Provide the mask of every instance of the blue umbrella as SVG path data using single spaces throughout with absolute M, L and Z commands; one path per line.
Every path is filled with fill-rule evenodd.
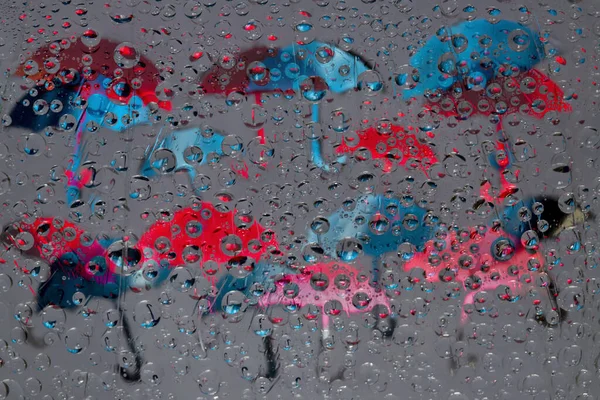
M 348 200 L 342 207 L 326 217 L 319 217 L 311 222 L 307 236 L 307 242 L 319 243 L 327 255 L 337 258 L 345 262 L 354 261 L 359 254 L 345 252 L 339 248 L 340 240 L 347 238 L 359 241 L 364 254 L 375 257 L 391 251 L 395 251 L 398 245 L 408 242 L 414 245 L 418 251 L 422 250 L 425 244 L 433 235 L 437 227 L 438 219 L 424 209 L 416 205 L 403 205 L 400 200 L 379 195 L 369 195 L 360 197 L 355 200 Z
M 520 23 L 504 20 L 493 23 L 486 20 L 475 20 L 462 23 L 452 27 L 441 27 L 411 59 L 410 64 L 417 72 L 410 77 L 406 73 L 397 77 L 398 84 L 405 84 L 410 79 L 416 84 L 404 90 L 403 97 L 407 98 L 422 95 L 428 91 L 445 90 L 449 89 L 456 83 L 464 83 L 467 89 L 477 86 L 483 87 L 497 75 L 511 73 L 511 69 L 515 67 L 522 71 L 528 71 L 545 58 L 544 46 L 538 34 Z
M 307 246 L 311 247 L 316 244 L 327 257 L 349 263 L 354 261 L 363 254 L 373 258 L 372 281 L 377 282 L 379 278 L 378 260 L 387 253 L 396 252 L 401 244 L 408 243 L 414 246 L 415 251 L 422 251 L 427 241 L 431 240 L 439 228 L 437 217 L 426 210 L 414 204 L 408 205 L 403 204 L 396 198 L 387 198 L 381 195 L 368 195 L 359 197 L 355 200 L 350 199 L 345 202 L 343 206 L 330 215 L 314 219 L 309 225 L 307 236 Z M 310 252 L 305 252 L 304 258 L 308 263 L 317 261 Z
M 487 96 L 479 96 L 478 92 L 488 88 L 489 83 L 497 85 L 496 93 L 502 93 L 502 84 L 516 74 L 526 72 L 541 79 L 544 75 L 531 70 L 549 54 L 553 53 L 556 49 L 547 49 L 545 43 L 550 41 L 528 27 L 514 21 L 502 20 L 494 23 L 482 19 L 460 23 L 451 27 L 441 27 L 436 31 L 436 35 L 428 40 L 411 58 L 410 64 L 414 72 L 401 74 L 397 78 L 397 83 L 409 86 L 404 89 L 403 98 L 422 96 L 438 98 L 447 91 L 450 99 L 474 105 L 480 100 L 485 100 Z M 489 155 L 491 168 L 501 171 L 511 165 L 515 160 L 501 122 L 508 106 L 482 111 L 482 115 L 498 115 L 496 130 L 498 136 L 497 151 Z M 501 178 L 502 192 L 501 198 L 515 192 L 516 188 Z M 505 154 L 499 163 L 495 157 L 500 152 Z M 450 114 L 441 110 L 442 115 Z
M 209 160 L 209 155 L 223 155 L 222 146 L 223 136 L 217 132 L 213 132 L 208 136 L 203 135 L 200 128 L 190 128 L 170 132 L 166 136 L 162 136 L 162 130 L 159 134 L 152 148 L 147 152 L 148 154 L 141 168 L 141 173 L 148 177 L 153 177 L 157 175 L 158 171 L 167 172 L 181 171 L 182 170 L 187 172 L 192 181 L 196 176 L 196 167 L 206 165 Z

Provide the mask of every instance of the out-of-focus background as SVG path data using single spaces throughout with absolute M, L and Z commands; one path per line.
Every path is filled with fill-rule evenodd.
M 0 5 L 0 93 L 0 222 L 3 227 L 24 219 L 53 216 L 75 224 L 93 239 L 100 233 L 134 243 L 165 213 L 203 200 L 225 209 L 245 209 L 258 222 L 271 229 L 298 265 L 310 263 L 306 248 L 316 218 L 334 214 L 349 199 L 388 191 L 398 197 L 410 193 L 410 204 L 420 201 L 436 214 L 439 224 L 473 227 L 488 222 L 488 215 L 475 207 L 483 179 L 498 180 L 502 174 L 519 188 L 519 197 L 551 195 L 576 205 L 590 215 L 597 212 L 600 76 L 600 5 L 593 0 L 567 1 L 358 0 L 236 0 L 4 1 Z M 137 291 L 121 288 L 117 301 L 83 293 L 80 306 L 37 309 L 36 296 L 40 283 L 51 275 L 51 267 L 38 257 L 9 245 L 0 249 L 0 399 L 441 399 L 569 399 L 597 399 L 600 387 L 597 280 L 597 221 L 588 219 L 544 242 L 540 258 L 555 266 L 549 275 L 559 289 L 555 297 L 537 277 L 520 286 L 518 300 L 504 302 L 494 288 L 479 296 L 486 306 L 464 317 L 466 292 L 464 282 L 419 284 L 402 267 L 395 247 L 387 262 L 396 263 L 397 292 L 388 303 L 390 317 L 377 320 L 371 312 L 330 317 L 326 328 L 322 317 L 310 318 L 311 309 L 294 310 L 284 304 L 243 304 L 244 311 L 234 318 L 219 303 L 215 312 L 202 314 L 204 302 L 191 294 L 211 287 L 203 265 L 185 266 L 159 286 Z M 425 110 L 422 95 L 411 99 L 402 96 L 412 72 L 411 57 L 450 27 L 473 20 L 514 20 L 537 32 L 557 51 L 535 65 L 561 89 L 570 112 L 549 111 L 541 119 L 521 111 L 502 118 L 505 138 L 520 154 L 514 165 L 503 174 L 489 166 L 484 150 L 497 132 L 492 117 L 475 113 L 463 119 Z M 156 96 L 147 122 L 112 130 L 108 121 L 86 131 L 84 161 L 94 168 L 95 182 L 81 187 L 77 202 L 65 187 L 76 145 L 75 129 L 61 129 L 43 121 L 51 104 L 35 103 L 44 96 L 27 68 L 54 71 L 52 56 L 66 53 L 81 70 L 93 63 L 97 71 L 114 79 L 115 46 L 126 42 L 122 73 L 129 74 L 128 57 L 145 61 Z M 199 83 L 215 65 L 239 75 L 222 74 L 223 86 L 248 69 L 239 55 L 260 48 L 287 48 L 317 41 L 360 58 L 371 72 L 361 75 L 359 86 L 341 93 L 330 89 L 316 107 L 299 92 L 261 93 L 262 106 L 256 106 L 256 95 L 240 91 L 229 94 L 209 93 Z M 355 132 L 384 124 L 399 125 L 434 152 L 438 162 L 426 174 L 421 167 L 397 166 L 388 171 L 356 154 L 336 171 L 325 172 L 315 164 L 313 142 L 320 141 L 326 162 L 334 159 L 330 145 L 357 137 Z M 185 128 L 197 135 L 226 137 L 209 162 L 193 166 L 194 176 L 173 167 L 155 168 L 148 179 L 140 171 L 146 157 L 174 162 L 171 153 L 151 156 L 156 140 Z M 371 281 L 376 258 L 364 253 L 351 262 L 359 280 Z M 87 56 L 71 51 L 83 40 L 115 43 Z M 534 320 L 531 309 L 536 300 L 549 320 L 567 309 L 566 317 L 545 325 Z M 120 367 L 135 369 L 135 352 L 140 360 L 139 379 L 122 380 Z M 53 124 L 78 124 L 85 115 L 62 116 L 61 111 L 49 110 L 62 117 Z M 77 101 L 82 95 L 76 88 L 62 98 L 62 108 Z M 48 48 L 44 62 L 31 64 L 37 49 Z M 131 104 L 110 117 L 120 119 L 134 112 Z M 269 356 L 279 369 L 269 374 Z M 319 303 L 318 292 L 303 304 Z M 346 222 L 332 219 L 332 230 Z M 264 132 L 266 146 L 255 139 Z M 522 91 L 532 82 L 519 82 Z

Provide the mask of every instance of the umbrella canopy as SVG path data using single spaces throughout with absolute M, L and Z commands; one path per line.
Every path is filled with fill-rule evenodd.
M 446 297 L 460 297 L 464 286 L 466 293 L 463 302 L 462 322 L 467 321 L 467 304 L 473 304 L 474 297 L 482 290 L 498 290 L 498 297 L 502 300 L 515 302 L 525 294 L 521 288 L 525 286 L 519 280 L 521 271 L 530 271 L 532 281 L 535 275 L 544 266 L 544 256 L 537 251 L 538 247 L 533 247 L 529 250 L 519 245 L 501 230 L 473 228 L 466 234 L 462 232 L 450 231 L 445 239 L 435 239 L 428 242 L 423 252 L 408 253 L 403 268 L 409 275 L 410 284 L 417 285 L 425 281 L 445 283 L 447 288 Z M 484 313 L 490 310 L 492 300 L 485 303 L 476 302 L 477 311 Z M 395 279 L 390 278 L 391 271 L 383 271 L 384 281 L 394 285 Z M 451 253 L 443 250 L 453 248 Z M 453 281 L 459 284 L 452 285 Z
M 490 165 L 500 172 L 500 195 L 498 199 L 491 198 L 488 193 L 491 184 L 482 185 L 482 196 L 491 201 L 501 200 L 517 191 L 516 186 L 506 181 L 502 172 L 514 162 L 509 144 L 502 129 L 502 117 L 515 112 L 526 113 L 540 119 L 551 111 L 570 111 L 571 107 L 565 102 L 562 90 L 545 75 L 533 68 L 546 57 L 545 39 L 527 27 L 516 22 L 504 20 L 492 23 L 486 20 L 466 21 L 452 27 L 443 27 L 420 49 L 411 58 L 412 72 L 397 76 L 397 83 L 406 86 L 402 96 L 406 98 L 424 95 L 428 101 L 424 108 L 437 111 L 442 115 L 466 119 L 474 114 L 499 116 L 497 125 L 498 139 L 495 153 L 490 154 Z
M 101 235 L 95 236 L 79 227 L 74 223 L 58 218 L 41 217 L 29 222 L 23 221 L 15 223 L 4 229 L 3 236 L 3 241 L 5 245 L 14 247 L 22 252 L 35 258 L 43 260 L 50 266 L 49 271 L 40 270 L 22 271 L 33 276 L 39 276 L 43 283 L 37 289 L 29 288 L 37 297 L 37 304 L 40 310 L 50 304 L 56 305 L 62 308 L 70 308 L 82 305 L 73 297 L 77 293 L 83 293 L 87 296 L 100 296 L 114 299 L 119 293 L 119 279 L 109 270 L 105 257 L 107 249 L 115 240 Z
M 587 220 L 595 220 L 595 215 L 589 212 L 585 213 L 581 208 L 575 207 L 572 212 L 568 214 L 561 210 L 559 203 L 559 198 L 552 196 L 535 196 L 526 198 L 522 200 L 510 202 L 498 212 L 497 217 L 492 219 L 490 226 L 496 226 L 495 221 L 500 222 L 502 231 L 513 239 L 516 244 L 521 243 L 523 238 L 529 241 L 540 241 L 545 238 L 555 237 L 562 231 L 574 225 L 579 224 Z M 536 235 L 531 235 L 532 231 Z
M 311 44 L 294 44 L 283 48 L 255 47 L 247 50 L 238 55 L 235 60 L 231 60 L 231 55 L 227 54 L 220 56 L 212 69 L 202 76 L 201 84 L 206 94 L 222 94 L 227 95 L 233 92 L 239 92 L 249 95 L 254 94 L 257 104 L 262 106 L 261 93 L 276 92 L 292 92 L 301 93 L 304 99 L 312 103 L 312 122 L 318 122 L 319 114 L 319 101 L 326 96 L 328 91 L 340 94 L 359 87 L 359 77 L 365 72 L 370 70 L 368 63 L 357 56 L 326 43 L 314 40 Z M 320 157 L 319 141 L 315 139 L 313 143 L 313 157 Z M 262 143 L 265 143 L 264 127 L 257 130 Z
M 414 204 L 406 204 L 395 198 L 390 198 L 380 195 L 360 196 L 327 216 L 318 217 L 309 224 L 309 230 L 307 234 L 307 242 L 319 245 L 323 250 L 325 255 L 346 263 L 355 262 L 362 254 L 376 258 L 386 253 L 394 251 L 403 243 L 409 243 L 415 246 L 418 252 L 422 250 L 426 242 L 432 238 L 437 228 L 437 218 L 426 210 Z M 315 260 L 307 259 L 310 263 Z
M 302 268 L 299 274 L 281 274 L 275 282 L 275 290 L 261 298 L 259 304 L 264 307 L 275 305 L 282 305 L 291 312 L 300 309 L 306 319 L 314 320 L 321 316 L 323 324 L 323 336 L 327 337 L 329 333 L 329 318 L 344 315 L 373 312 L 376 318 L 381 319 L 387 318 L 390 314 L 389 300 L 383 291 L 379 291 L 369 284 L 368 280 L 360 280 L 361 270 L 344 263 L 330 262 L 311 265 Z
M 141 254 L 140 264 L 142 268 L 132 274 L 129 285 L 138 289 L 155 287 L 161 283 L 161 278 L 157 275 L 149 281 L 148 277 L 160 270 L 170 271 L 178 267 L 201 269 L 205 278 L 221 291 L 227 292 L 222 279 L 225 271 L 237 278 L 245 278 L 252 275 L 260 262 L 265 262 L 269 255 L 279 254 L 278 244 L 274 233 L 264 228 L 249 215 L 231 211 L 220 211 L 209 202 L 202 202 L 199 207 L 184 209 L 171 214 L 165 214 L 145 232 L 135 246 Z
M 139 291 L 152 289 L 161 285 L 175 268 L 182 266 L 197 268 L 213 261 L 217 267 L 214 271 L 204 267 L 203 273 L 213 284 L 217 284 L 216 274 L 222 267 L 236 272 L 238 277 L 252 274 L 254 266 L 265 254 L 278 254 L 278 246 L 274 233 L 263 228 L 249 216 L 240 214 L 235 211 L 220 212 L 211 203 L 203 202 L 194 208 L 186 208 L 172 213 L 162 212 L 159 221 L 150 226 L 136 243 L 103 236 L 94 237 L 73 223 L 57 218 L 38 218 L 30 222 L 20 222 L 11 225 L 4 230 L 4 243 L 45 261 L 50 265 L 49 279 L 37 290 L 30 288 L 36 295 L 40 310 L 50 303 L 68 309 L 82 304 L 73 299 L 74 293 L 83 293 L 86 299 L 95 296 L 114 298 L 123 290 Z M 36 275 L 40 271 L 25 271 Z
M 236 56 L 236 60 L 229 59 L 230 55 L 223 55 L 216 61 L 216 65 L 202 77 L 201 83 L 205 93 L 210 94 L 228 94 L 236 91 L 248 94 L 292 90 L 300 93 L 302 82 L 311 77 L 321 78 L 322 85 L 314 87 L 314 91 L 304 94 L 308 101 L 319 101 L 325 94 L 322 90 L 327 89 L 334 93 L 343 93 L 357 87 L 359 75 L 370 69 L 366 62 L 359 57 L 324 42 L 314 41 L 309 44 L 294 44 L 283 48 L 255 47 L 245 51 Z
M 336 147 L 335 152 L 339 155 L 349 155 L 367 152 L 372 159 L 379 159 L 383 161 L 382 170 L 389 173 L 395 166 L 404 166 L 408 163 L 413 164 L 419 164 L 420 169 L 426 171 L 433 164 L 438 161 L 432 148 L 418 141 L 416 134 L 407 131 L 401 126 L 386 123 L 379 128 L 371 127 L 363 131 L 357 132 L 357 137 L 353 138 L 343 138 L 341 144 Z M 339 161 L 345 161 L 343 158 Z
M 158 171 L 166 173 L 177 171 L 187 171 L 192 180 L 196 175 L 196 167 L 206 165 L 212 157 L 210 155 L 215 155 L 219 156 L 223 155 L 222 146 L 223 140 L 223 136 L 217 132 L 210 132 L 210 134 L 204 135 L 200 128 L 192 128 L 178 130 L 171 132 L 165 136 L 159 135 L 153 146 L 148 152 L 149 156 L 145 159 L 141 168 L 141 172 L 144 176 L 151 177 L 155 176 Z
M 544 46 L 539 35 L 526 26 L 514 21 L 503 20 L 492 23 L 487 20 L 474 20 L 461 23 L 451 27 L 442 27 L 411 58 L 410 64 L 415 70 L 411 75 L 405 74 L 398 75 L 397 82 L 407 85 L 409 77 L 413 83 L 403 91 L 403 98 L 414 97 L 436 91 L 449 89 L 458 81 L 468 88 L 485 87 L 495 77 L 516 70 L 529 71 L 545 57 Z
M 479 90 L 438 91 L 435 96 L 429 96 L 426 107 L 446 117 L 454 117 L 465 120 L 474 115 L 497 115 L 502 118 L 517 113 L 540 119 L 546 116 L 550 112 L 572 112 L 572 107 L 565 99 L 564 91 L 544 73 L 536 69 L 532 69 L 524 72 L 518 71 L 506 76 L 497 76 Z
M 489 312 L 491 305 L 484 300 L 490 297 L 478 296 L 481 291 L 494 291 L 500 300 L 515 302 L 525 297 L 526 291 L 531 289 L 538 277 L 545 273 L 546 260 L 543 249 L 544 238 L 556 237 L 564 230 L 589 219 L 594 219 L 594 215 L 584 215 L 580 208 L 570 215 L 563 212 L 558 205 L 557 199 L 552 197 L 544 198 L 528 198 L 505 207 L 485 226 L 478 226 L 467 231 L 451 229 L 445 239 L 435 238 L 426 243 L 422 252 L 406 252 L 403 267 L 415 284 L 423 280 L 434 282 L 448 283 L 457 282 L 460 286 L 450 286 L 449 297 L 459 296 L 463 285 L 466 291 L 463 302 L 463 323 L 467 318 L 466 310 L 473 310 L 465 305 L 474 305 L 474 309 L 481 313 Z M 389 271 L 383 271 L 383 281 L 393 283 L 389 276 Z M 549 293 L 549 302 L 556 308 L 554 296 Z M 444 257 L 445 250 L 452 248 L 451 257 Z M 540 298 L 533 297 L 535 306 Z M 549 290 L 546 286 L 542 286 L 543 291 Z M 546 282 L 551 282 L 551 278 L 545 278 Z
M 317 101 L 329 90 L 340 93 L 356 87 L 357 76 L 368 69 L 365 63 L 357 57 L 334 47 L 321 42 L 314 42 L 307 45 L 293 45 L 286 48 L 278 49 L 263 47 L 256 47 L 243 52 L 232 59 L 230 55 L 225 55 L 216 60 L 214 67 L 201 76 L 201 85 L 206 94 L 222 94 L 227 95 L 232 92 L 241 92 L 248 95 L 254 94 L 258 104 L 262 105 L 259 93 L 292 90 L 304 93 L 308 100 Z M 161 169 L 165 164 L 169 165 L 169 170 L 184 169 L 188 171 L 192 180 L 196 174 L 193 165 L 203 165 L 206 161 L 205 155 L 212 153 L 223 155 L 221 146 L 223 135 L 215 134 L 209 139 L 203 138 L 195 128 L 171 132 L 165 138 L 159 137 L 150 152 L 150 156 L 142 168 L 145 174 L 155 174 L 153 168 Z M 307 79 L 316 77 L 323 78 L 308 89 L 302 85 Z M 259 127 L 258 134 L 264 144 L 264 129 Z M 237 172 L 247 178 L 247 168 Z
M 39 48 L 17 68 L 15 75 L 28 78 L 34 81 L 37 87 L 43 86 L 50 91 L 61 88 L 63 84 L 73 88 L 73 82 L 77 81 L 80 86 L 90 86 L 88 93 L 92 93 L 96 90 L 102 93 L 113 103 L 119 105 L 127 105 L 133 96 L 141 97 L 144 105 L 154 102 L 160 107 L 167 110 L 172 109 L 169 101 L 159 99 L 156 90 L 160 80 L 160 75 L 158 70 L 151 61 L 141 54 L 136 46 L 128 42 L 120 43 L 112 40 L 96 38 L 90 42 L 90 36 L 98 34 L 91 30 L 85 32 L 80 39 L 66 47 L 62 47 L 55 43 Z M 94 83 L 101 84 L 97 87 Z

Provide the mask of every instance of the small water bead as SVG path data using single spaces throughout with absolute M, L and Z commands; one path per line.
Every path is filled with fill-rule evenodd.
M 229 256 L 233 256 L 238 254 L 242 251 L 243 247 L 243 243 L 240 237 L 234 234 L 230 234 L 232 235 L 228 235 L 221 239 L 221 249 L 225 254 Z
M 559 197 L 558 202 L 558 206 L 561 211 L 566 214 L 571 214 L 575 212 L 577 206 L 576 203 L 574 194 L 571 192 L 567 193 L 564 193 Z
M 305 100 L 312 102 L 318 102 L 325 98 L 328 92 L 328 84 L 323 78 L 319 77 L 310 77 L 300 82 L 300 90 Z
M 415 246 L 410 243 L 406 242 L 399 245 L 397 251 L 398 256 L 401 260 L 406 262 L 409 261 L 414 257 L 416 250 Z
M 75 306 L 79 306 L 84 305 L 88 298 L 83 292 L 79 291 L 78 291 L 74 293 L 71 300 L 72 302 Z
M 162 368 L 158 365 L 151 362 L 146 362 L 142 367 L 140 375 L 141 379 L 145 384 L 155 386 L 161 383 L 164 376 L 164 372 Z
M 263 34 L 263 30 L 262 23 L 259 21 L 253 19 L 246 22 L 243 27 L 244 31 L 244 38 L 249 41 L 253 42 L 261 38 Z
M 540 241 L 538 234 L 534 231 L 532 230 L 528 230 L 522 234 L 521 239 L 521 243 L 526 249 L 531 250 L 535 250 L 539 247 Z
M 323 273 L 313 273 L 311 276 L 310 284 L 313 289 L 319 292 L 327 290 L 329 286 L 329 279 L 327 275 Z
M 37 99 L 34 103 L 32 107 L 33 110 L 35 114 L 39 116 L 47 114 L 50 108 L 46 100 L 42 99 Z
M 315 57 L 318 62 L 322 64 L 326 64 L 330 63 L 333 59 L 335 55 L 335 51 L 332 47 L 328 46 L 320 46 L 315 53 Z
M 139 51 L 133 43 L 127 42 L 123 42 L 115 48 L 113 57 L 115 62 L 119 67 L 127 69 L 133 68 L 140 61 L 141 55 Z
M 255 261 L 253 258 L 244 256 L 236 256 L 229 259 L 227 263 L 227 269 L 232 276 L 237 279 L 242 279 L 247 277 L 253 273 L 255 269 Z
M 43 153 L 46 148 L 46 141 L 42 135 L 36 133 L 32 133 L 23 136 L 20 138 L 17 145 L 19 150 L 28 155 L 33 156 L 38 156 Z
M 514 245 L 510 239 L 506 238 L 500 238 L 495 240 L 492 246 L 491 250 L 493 257 L 499 261 L 507 261 L 511 259 L 514 255 L 516 250 Z
M 359 75 L 358 79 L 358 83 L 357 87 L 364 95 L 369 96 L 374 96 L 382 92 L 384 88 L 384 84 L 383 80 L 381 76 L 377 71 L 369 70 L 364 72 Z M 342 71 L 339 72 L 342 73 Z
M 295 27 L 296 30 L 300 32 L 306 32 L 310 31 L 313 27 L 313 25 L 308 22 L 303 22 L 305 21 L 298 23 Z
M 529 222 L 531 219 L 531 212 L 528 207 L 521 207 L 518 212 L 519 220 L 522 222 Z
M 390 227 L 390 223 L 388 218 L 381 214 L 377 213 L 370 218 L 369 224 L 369 228 L 372 233 L 376 235 L 382 235 L 386 233 Z
M 165 174 L 172 173 L 177 166 L 177 160 L 175 154 L 169 149 L 165 148 L 161 148 L 154 151 L 152 155 L 151 162 L 152 167 L 158 170 L 160 173 Z
M 343 273 L 341 273 L 336 276 L 334 280 L 334 284 L 337 289 L 340 290 L 344 291 L 349 289 L 351 285 L 351 279 L 347 274 Z
M 219 264 L 215 261 L 213 260 L 209 260 L 202 263 L 202 270 L 205 274 L 209 276 L 213 276 L 217 274 L 220 268 Z
M 14 242 L 18 249 L 22 251 L 27 251 L 31 249 L 35 244 L 35 240 L 33 236 L 29 232 L 23 231 L 24 232 L 19 232 L 15 237 Z
M 285 298 L 289 299 L 293 299 L 297 297 L 300 292 L 300 287 L 294 282 L 289 282 L 284 285 L 282 289 L 282 293 Z
M 247 75 L 251 82 L 259 86 L 263 86 L 269 83 L 270 78 L 270 74 L 265 64 L 259 61 L 255 61 L 250 63 L 246 69 Z
M 409 213 L 404 216 L 404 217 L 402 221 L 402 227 L 408 231 L 414 231 L 420 226 L 420 222 L 418 217 L 414 214 Z
M 84 31 L 81 37 L 81 41 L 84 46 L 87 47 L 86 51 L 91 51 L 95 49 L 101 42 L 102 38 L 98 31 L 94 29 L 88 29 Z
M 39 66 L 37 62 L 33 60 L 30 59 L 25 62 L 23 66 L 23 70 L 26 76 L 27 74 L 28 76 L 37 74 L 39 71 Z
M 148 329 L 152 328 L 158 325 L 161 319 L 161 313 L 159 309 L 153 304 L 150 301 L 144 300 L 138 303 L 135 307 L 134 312 L 134 320 L 142 327 Z
M 248 306 L 248 302 L 246 296 L 242 292 L 238 291 L 229 291 L 223 298 L 221 305 L 222 311 L 228 316 L 234 317 L 239 316 L 244 313 Z
M 186 263 L 191 264 L 198 262 L 202 257 L 202 252 L 199 247 L 199 246 L 192 244 L 190 244 L 185 246 L 182 252 L 182 258 Z
M 330 228 L 330 223 L 328 219 L 324 217 L 317 217 L 311 222 L 310 226 L 312 231 L 317 234 L 324 234 L 328 232 Z
M 193 166 L 201 164 L 204 158 L 204 154 L 200 146 L 190 146 L 185 149 L 183 155 L 185 162 Z
M 174 269 L 170 276 L 169 281 L 174 289 L 180 292 L 186 292 L 190 290 L 194 285 L 195 279 L 193 275 L 189 269 L 183 267 L 179 267 Z
M 361 243 L 357 239 L 349 238 L 341 239 L 336 246 L 336 255 L 342 260 L 346 262 L 351 262 L 356 260 L 363 252 L 363 247 Z
M 355 308 L 359 310 L 363 310 L 367 308 L 368 308 L 371 303 L 372 299 L 371 298 L 367 293 L 358 291 L 360 292 L 355 293 L 352 298 L 352 303 Z
M 528 49 L 531 43 L 531 39 L 529 34 L 525 30 L 517 29 L 510 32 L 508 39 L 508 44 L 511 49 L 518 52 L 522 52 Z
M 543 219 L 539 219 L 541 220 L 538 220 L 537 225 L 538 230 L 543 233 L 544 232 L 549 231 L 547 230 L 551 227 L 550 226 L 549 222 Z
M 72 328 L 67 331 L 64 337 L 64 342 L 68 351 L 73 354 L 78 354 L 82 352 L 89 344 L 89 337 L 83 334 L 83 332 L 78 328 Z

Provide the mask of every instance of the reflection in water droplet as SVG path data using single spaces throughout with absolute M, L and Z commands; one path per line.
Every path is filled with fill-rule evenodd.
M 359 241 L 355 239 L 350 238 L 346 238 L 339 241 L 336 247 L 336 253 L 338 257 L 342 260 L 346 262 L 351 262 L 356 260 L 363 252 L 363 248 Z

